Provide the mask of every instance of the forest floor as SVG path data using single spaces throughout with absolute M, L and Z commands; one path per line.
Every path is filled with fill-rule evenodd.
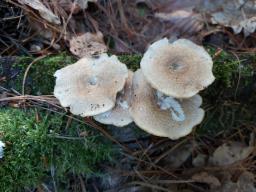
M 248 192 L 256 191 L 254 178 L 256 173 L 255 161 L 256 101 L 256 75 L 255 32 L 246 37 L 242 34 L 234 34 L 230 28 L 222 26 L 212 26 L 208 23 L 199 29 L 196 21 L 187 20 L 197 13 L 191 12 L 189 17 L 173 21 L 175 23 L 162 22 L 151 18 L 153 12 L 168 12 L 173 13 L 175 9 L 190 10 L 172 0 L 172 9 L 164 8 L 164 4 L 140 1 L 121 1 L 90 3 L 87 10 L 72 14 L 75 10 L 62 6 L 63 10 L 56 10 L 50 6 L 56 15 L 61 14 L 69 21 L 65 28 L 69 33 L 63 34 L 58 27 L 42 18 L 34 9 L 23 4 L 19 0 L 1 4 L 0 37 L 0 141 L 5 141 L 4 157 L 0 159 L 0 191 L 74 191 L 141 192 L 145 191 L 198 192 L 204 191 L 217 192 L 231 192 L 235 191 Z M 206 112 L 203 122 L 194 128 L 191 134 L 176 141 L 151 135 L 138 128 L 134 123 L 122 128 L 98 124 L 91 118 L 83 118 L 73 115 L 61 106 L 53 94 L 55 79 L 53 75 L 55 71 L 78 60 L 78 56 L 69 52 L 67 44 L 71 30 L 81 35 L 86 31 L 102 31 L 109 55 L 116 54 L 121 62 L 125 63 L 129 69 L 134 71 L 139 68 L 140 61 L 148 45 L 157 39 L 164 37 L 174 38 L 172 34 L 180 33 L 177 37 L 188 38 L 202 45 L 213 58 L 213 72 L 216 79 L 212 85 L 200 93 L 203 99 L 202 107 Z M 187 35 L 185 26 L 192 22 L 191 30 Z M 50 30 L 50 38 L 46 36 Z M 109 19 L 103 19 L 106 14 Z M 34 29 L 39 28 L 41 33 Z M 129 12 L 135 8 L 134 13 Z

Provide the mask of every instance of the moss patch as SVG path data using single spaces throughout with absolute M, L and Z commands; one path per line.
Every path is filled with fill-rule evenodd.
M 236 56 L 230 53 L 223 51 L 214 59 L 214 65 L 213 70 L 216 80 L 212 85 L 199 94 L 203 96 L 204 101 L 203 106 L 206 112 L 204 120 L 200 125 L 196 132 L 200 135 L 214 135 L 221 132 L 229 134 L 230 130 L 242 127 L 247 124 L 251 124 L 256 121 L 253 103 L 255 103 L 256 94 L 254 86 L 255 80 L 256 65 L 255 55 L 251 54 L 243 54 Z M 208 48 L 209 53 L 213 56 L 217 51 L 216 49 Z
M 254 72 L 253 65 L 252 63 L 255 63 L 255 56 L 252 54 L 245 54 L 240 57 L 241 56 L 236 56 L 233 54 L 223 51 L 221 51 L 214 59 L 213 72 L 216 78 L 219 82 L 224 83 L 225 87 L 230 87 L 234 86 L 236 82 L 233 80 L 237 80 L 238 76 L 246 78 L 247 77 L 252 77 Z M 215 48 L 210 47 L 206 49 L 213 58 L 214 56 L 217 51 Z
M 127 65 L 127 67 L 133 71 L 135 71 L 139 68 L 140 62 L 142 58 L 142 55 L 136 54 L 138 55 L 134 54 L 136 55 L 122 55 L 118 56 L 118 58 L 119 60 Z
M 25 86 L 25 93 L 28 94 L 40 95 L 43 94 L 51 94 L 53 91 L 55 80 L 53 75 L 55 71 L 67 65 L 74 63 L 75 61 L 74 57 L 67 55 L 64 53 L 62 54 L 49 56 L 42 59 L 32 64 L 27 76 Z M 9 66 L 4 66 L 3 69 L 7 77 L 6 85 L 4 86 L 13 88 L 20 92 L 22 91 L 22 84 L 25 72 L 28 66 L 34 59 L 30 57 L 19 57 Z
M 113 150 L 110 144 L 105 141 L 103 137 L 95 133 L 90 132 L 89 136 L 85 137 L 79 137 L 79 133 L 90 130 L 83 124 L 72 121 L 68 128 L 66 128 L 66 120 L 64 116 L 40 112 L 40 117 L 36 118 L 39 114 L 34 110 L 29 110 L 25 111 L 20 109 L 0 109 L 0 139 L 7 144 L 4 150 L 4 158 L 0 160 L 0 191 L 10 192 L 17 191 L 24 191 L 24 187 L 34 187 L 51 175 L 57 184 L 64 180 L 68 173 L 80 174 L 81 173 L 89 175 L 93 173 L 97 174 L 96 164 L 102 161 L 110 161 L 113 154 Z

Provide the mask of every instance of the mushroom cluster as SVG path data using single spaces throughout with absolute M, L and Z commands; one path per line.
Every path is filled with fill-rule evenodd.
M 190 133 L 193 127 L 199 124 L 202 120 L 204 116 L 204 110 L 200 107 L 202 103 L 202 99 L 198 93 L 212 83 L 215 79 L 212 73 L 213 62 L 208 53 L 201 47 L 186 39 L 180 39 L 170 43 L 165 37 L 149 46 L 140 63 L 140 68 L 134 73 L 128 70 L 125 64 L 121 63 L 115 55 L 110 57 L 106 54 L 102 54 L 95 58 L 85 57 L 73 64 L 59 70 L 55 73 L 56 83 L 54 90 L 54 94 L 63 107 L 69 107 L 71 112 L 76 115 L 80 115 L 84 117 L 91 116 L 97 121 L 104 124 L 111 124 L 120 127 L 127 125 L 133 121 L 142 129 L 154 135 L 176 139 L 184 136 Z

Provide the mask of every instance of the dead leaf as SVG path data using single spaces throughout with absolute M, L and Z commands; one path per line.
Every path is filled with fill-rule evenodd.
M 102 33 L 98 31 L 96 34 L 91 34 L 93 33 L 88 32 L 82 35 L 74 37 L 70 40 L 70 51 L 75 55 L 81 58 L 84 57 L 89 57 L 103 53 L 107 51 L 107 47 L 104 42 Z
M 254 186 L 254 174 L 250 172 L 244 171 L 246 172 L 243 172 L 240 176 L 237 184 L 241 191 L 242 192 L 256 192 L 256 188 Z
M 242 160 L 248 157 L 252 152 L 254 148 L 255 147 L 250 146 L 246 146 L 242 143 L 238 142 L 233 142 L 229 143 L 226 143 L 217 148 L 214 152 L 212 156 L 213 157 L 210 157 L 209 163 L 213 165 L 222 166 L 229 165 Z
M 173 29 L 174 30 L 180 34 L 184 34 L 185 33 L 190 35 L 193 34 L 197 33 L 201 30 L 202 30 L 204 25 L 203 20 L 200 15 L 195 13 L 190 10 L 178 10 L 170 13 L 164 13 L 158 12 L 160 13 L 155 13 L 155 17 L 165 21 L 167 21 L 169 22 L 174 26 Z
M 25 5 L 26 5 L 38 11 L 42 18 L 43 18 L 49 22 L 57 25 L 61 24 L 61 22 L 58 16 L 57 16 L 49 9 L 39 0 L 18 0 L 19 3 Z
M 197 182 L 209 184 L 211 189 L 213 189 L 221 186 L 221 184 L 219 180 L 215 176 L 208 174 L 210 173 L 204 172 L 200 172 L 202 173 L 198 173 L 192 176 L 192 180 L 196 181 Z
M 206 6 L 206 11 L 210 13 L 211 17 L 211 22 L 214 24 L 219 24 L 227 27 L 231 27 L 236 35 L 242 31 L 243 31 L 244 35 L 247 36 L 252 33 L 256 30 L 256 5 L 255 0 L 224 0 L 216 4 L 214 0 Z
M 225 180 L 222 185 L 222 186 L 215 189 L 211 190 L 211 192 L 256 192 L 256 188 L 254 186 L 254 174 L 246 171 L 242 173 L 238 179 L 238 181 L 236 182 L 234 182 L 229 179 Z

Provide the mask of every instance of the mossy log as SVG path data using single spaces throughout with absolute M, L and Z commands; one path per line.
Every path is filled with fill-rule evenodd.
M 213 72 L 216 78 L 215 82 L 201 93 L 204 100 L 204 107 L 206 110 L 206 116 L 203 122 L 197 130 L 198 133 L 215 133 L 237 127 L 237 122 L 247 121 L 251 122 L 255 120 L 254 110 L 254 106 L 256 106 L 256 93 L 255 89 L 256 79 L 256 56 L 253 54 L 245 54 L 237 55 L 223 51 L 217 50 L 209 46 L 207 50 L 213 58 L 214 62 Z M 36 95 L 47 94 L 52 94 L 55 82 L 53 75 L 56 70 L 75 62 L 75 58 L 65 53 L 57 55 L 52 55 L 44 58 L 33 63 L 27 75 L 25 85 L 25 94 L 32 94 Z M 0 59 L 0 70 L 3 81 L 2 86 L 15 89 L 16 91 L 21 92 L 22 82 L 25 71 L 34 58 L 28 57 L 19 57 L 17 58 L 11 58 Z M 142 55 L 119 55 L 118 57 L 120 61 L 126 64 L 128 68 L 134 71 L 139 68 L 139 65 Z
M 98 133 L 93 134 L 85 140 L 77 141 L 70 140 L 64 141 L 57 136 L 60 134 L 65 134 L 69 136 L 77 136 L 77 131 L 82 132 L 91 131 L 88 127 L 75 122 L 70 123 L 66 117 L 56 114 L 48 113 L 35 109 L 24 110 L 18 109 L 2 108 L 0 111 L 0 135 L 4 134 L 5 139 L 9 140 L 6 151 L 7 162 L 0 166 L 0 191 L 16 191 L 24 186 L 34 186 L 47 175 L 53 165 L 58 168 L 59 174 L 63 176 L 71 170 L 76 173 L 83 172 L 90 173 L 96 163 L 105 159 L 109 160 L 112 153 L 111 148 L 109 144 L 100 142 L 96 139 Z M 214 137 L 218 133 L 229 133 L 232 129 L 246 128 L 246 126 L 255 125 L 256 119 L 255 111 L 256 101 L 256 56 L 248 54 L 238 56 L 222 51 L 220 52 L 212 48 L 208 48 L 209 53 L 213 56 L 214 66 L 213 70 L 216 80 L 212 85 L 200 93 L 204 99 L 203 106 L 206 112 L 204 120 L 196 129 L 195 136 L 200 136 L 205 135 Z M 76 61 L 77 60 L 73 57 L 64 53 L 57 55 L 52 55 L 44 58 L 33 63 L 27 74 L 25 84 L 25 94 L 41 95 L 44 94 L 52 94 L 55 82 L 53 75 L 55 71 Z M 0 59 L 0 95 L 5 89 L 13 89 L 17 92 L 21 92 L 25 71 L 34 59 L 30 57 L 4 57 Z M 139 65 L 142 55 L 119 55 L 119 59 L 134 71 L 139 68 Z M 93 145 L 93 151 L 89 150 Z M 70 154 L 77 154 L 71 157 Z M 17 130 L 18 127 L 22 127 L 21 129 Z M 12 185 L 13 182 L 18 184 Z M 133 126 L 133 130 L 137 131 Z M 69 129 L 66 128 L 68 124 Z

